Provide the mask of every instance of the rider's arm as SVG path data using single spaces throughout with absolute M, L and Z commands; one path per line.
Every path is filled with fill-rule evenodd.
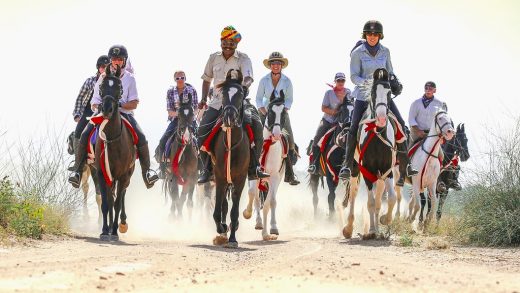
M 99 104 L 101 104 L 102 100 L 99 93 L 99 87 L 103 79 L 104 75 L 103 73 L 98 79 L 94 86 L 94 89 L 92 98 L 90 104 L 91 102 L 91 109 L 95 112 L 96 112 Z
M 202 86 L 202 94 L 201 103 L 206 103 L 209 90 L 211 82 L 209 81 L 204 80 Z
M 408 123 L 410 127 L 413 127 L 418 125 L 417 119 L 416 121 L 418 114 L 418 109 L 416 106 L 416 102 L 413 102 L 410 107 L 408 119 Z
M 351 75 L 350 76 L 351 80 L 355 85 L 359 85 L 363 84 L 365 80 L 361 75 L 361 61 L 360 54 L 362 54 L 358 51 L 354 51 L 351 56 L 350 67 L 350 71 Z
M 195 115 L 197 115 L 198 111 L 198 95 L 196 89 L 190 86 L 190 87 L 192 90 L 192 105 L 194 112 Z
M 285 93 L 285 107 L 288 111 L 291 107 L 293 102 L 293 88 L 292 83 L 289 79 L 287 89 Z
M 336 110 L 333 109 L 328 107 L 329 106 L 322 105 L 322 111 L 327 114 L 331 116 L 334 116 L 336 114 Z
M 139 100 L 133 100 L 126 103 L 121 104 L 121 108 L 127 110 L 134 110 L 136 109 L 139 102 Z
M 202 94 L 200 103 L 204 105 L 207 101 L 207 97 L 209 90 L 211 82 L 213 79 L 213 72 L 214 54 L 212 54 L 208 59 L 208 60 L 205 67 L 203 75 L 200 77 L 203 79 L 202 90 Z
M 80 118 L 82 114 L 83 108 L 83 102 L 86 98 L 86 96 L 92 89 L 92 84 L 91 77 L 84 82 L 84 83 L 81 88 L 76 100 L 75 105 L 73 112 L 73 116 L 75 120 Z
M 394 72 L 393 73 L 393 68 L 391 60 L 390 51 L 387 47 L 386 49 L 387 56 L 386 63 L 386 68 L 389 74 L 393 74 Z
M 263 99 L 264 99 L 265 91 L 265 80 L 266 79 L 262 78 L 259 83 L 256 96 L 256 106 L 260 112 L 265 115 L 265 109 Z

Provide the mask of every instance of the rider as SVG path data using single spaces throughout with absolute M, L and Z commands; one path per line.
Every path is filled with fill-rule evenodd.
M 200 110 L 206 106 L 206 100 L 212 80 L 215 86 L 222 83 L 226 80 L 227 72 L 232 69 L 239 70 L 243 73 L 243 86 L 246 93 L 253 81 L 253 74 L 251 61 L 247 55 L 236 50 L 237 46 L 241 39 L 241 35 L 236 30 L 233 26 L 226 26 L 221 33 L 221 45 L 222 51 L 211 54 L 208 60 L 203 74 L 202 97 L 199 107 Z M 251 148 L 250 155 L 250 162 L 248 174 L 250 180 L 269 177 L 269 174 L 265 173 L 260 169 L 258 160 L 262 146 L 263 138 L 262 133 L 263 129 L 260 119 L 254 115 L 246 114 L 254 107 L 245 99 L 244 106 L 248 111 L 244 111 L 245 115 L 245 119 L 251 120 L 250 124 L 253 130 L 255 143 L 255 148 Z M 222 98 L 219 90 L 215 87 L 212 99 L 207 104 L 207 109 L 204 113 L 198 131 L 198 146 L 201 147 L 205 140 L 211 132 L 221 112 L 222 102 Z M 211 179 L 212 169 L 210 158 L 207 152 L 201 151 L 201 158 L 204 165 L 199 178 L 198 183 L 206 183 Z
M 106 55 L 101 55 L 97 60 L 96 65 L 97 71 L 95 75 L 90 77 L 86 79 L 78 94 L 73 112 L 74 121 L 77 123 L 76 128 L 74 134 L 73 147 L 75 151 L 78 146 L 81 134 L 88 122 L 87 117 L 92 116 L 93 112 L 90 107 L 90 103 L 93 93 L 94 87 L 101 74 L 103 74 L 107 65 L 110 64 L 110 58 Z M 71 166 L 69 171 L 73 171 Z
M 108 56 L 110 58 L 112 70 L 114 70 L 118 67 L 122 69 L 120 77 L 122 85 L 122 96 L 119 102 L 121 115 L 128 120 L 136 132 L 138 137 L 137 151 L 141 166 L 143 179 L 147 188 L 151 188 L 158 178 L 154 171 L 150 169 L 150 160 L 148 146 L 146 139 L 133 114 L 133 110 L 136 109 L 139 102 L 137 91 L 135 78 L 132 74 L 125 70 L 126 61 L 128 57 L 127 49 L 121 45 L 114 45 L 109 49 Z M 88 140 L 88 136 L 93 128 L 93 124 L 88 124 L 82 134 L 78 149 L 75 152 L 75 159 L 74 172 L 69 176 L 69 181 L 74 187 L 78 188 L 81 180 L 81 174 L 78 170 L 82 170 L 86 159 L 86 151 Z M 97 112 L 98 105 L 102 102 L 99 92 L 99 86 L 103 78 L 99 79 L 94 88 L 93 96 L 91 101 L 92 109 Z
M 169 124 L 158 145 L 155 151 L 155 159 L 160 165 L 161 172 L 159 174 L 160 178 L 164 179 L 164 173 L 166 166 L 162 161 L 161 157 L 162 157 L 167 141 L 174 133 L 177 128 L 178 122 L 177 115 L 177 111 L 180 101 L 179 96 L 182 92 L 183 99 L 186 99 L 190 93 L 192 97 L 192 104 L 194 111 L 194 115 L 196 115 L 198 108 L 198 98 L 196 89 L 193 86 L 186 82 L 186 76 L 184 71 L 176 71 L 174 74 L 174 78 L 176 82 L 176 86 L 172 86 L 167 90 L 166 100 Z M 194 119 L 193 124 L 193 128 L 196 129 L 196 123 Z
M 333 127 L 336 122 L 336 116 L 338 108 L 343 102 L 345 98 L 349 100 L 351 99 L 351 91 L 345 87 L 346 76 L 343 72 L 337 72 L 334 78 L 335 86 L 331 89 L 326 91 L 323 99 L 322 106 L 323 117 L 320 123 L 313 140 L 312 151 L 313 160 L 306 171 L 312 174 L 318 174 L 318 169 L 320 153 L 320 148 L 318 145 L 319 141 L 327 131 Z
M 439 110 L 447 111 L 446 103 L 435 97 L 436 89 L 436 84 L 432 81 L 427 81 L 424 86 L 424 95 L 412 103 L 410 107 L 409 118 L 409 124 L 411 128 L 411 137 L 413 144 L 424 138 L 428 135 L 432 121 Z M 448 183 L 450 183 L 448 187 L 460 190 L 461 186 L 458 180 L 458 176 L 452 176 Z M 458 175 L 458 170 L 456 170 L 455 175 Z M 440 156 L 443 156 L 442 149 Z
M 363 42 L 358 42 L 359 46 L 355 47 L 351 53 L 350 70 L 350 74 L 351 80 L 356 86 L 353 94 L 356 99 L 346 147 L 346 156 L 339 177 L 343 179 L 349 179 L 351 175 L 351 169 L 353 165 L 353 159 L 357 141 L 357 134 L 360 121 L 364 113 L 368 107 L 368 103 L 365 99 L 365 86 L 373 77 L 374 71 L 379 68 L 385 68 L 389 73 L 394 81 L 398 81 L 393 74 L 393 69 L 390 56 L 390 51 L 379 42 L 384 38 L 382 25 L 379 21 L 371 20 L 365 23 L 362 34 Z M 404 176 L 416 176 L 418 172 L 411 167 L 407 154 L 407 142 L 397 144 L 398 153 L 401 164 L 401 178 L 398 180 L 397 185 L 404 185 Z M 391 98 L 388 107 L 396 117 L 401 125 L 405 128 L 405 124 L 394 102 Z M 398 85 L 397 87 L 391 86 L 394 90 L 394 94 L 399 94 L 402 86 Z
M 289 151 L 287 158 L 285 181 L 290 183 L 290 185 L 297 185 L 300 183 L 294 173 L 293 168 L 293 164 L 297 154 L 295 147 L 293 132 L 289 118 L 288 112 L 293 102 L 293 88 L 291 80 L 284 74 L 280 71 L 288 66 L 288 59 L 283 57 L 283 55 L 279 52 L 272 52 L 269 56 L 269 58 L 263 61 L 265 67 L 272 71 L 260 80 L 256 98 L 256 102 L 262 123 L 264 125 L 267 112 L 266 108 L 272 93 L 274 92 L 275 99 L 280 97 L 280 92 L 283 91 L 285 98 L 285 109 L 282 114 L 284 117 L 285 121 L 284 130 L 288 133 Z

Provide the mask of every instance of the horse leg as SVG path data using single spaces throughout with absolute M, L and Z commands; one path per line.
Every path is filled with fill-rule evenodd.
M 329 221 L 332 221 L 334 217 L 335 211 L 334 202 L 335 204 L 335 200 L 336 194 L 335 196 L 336 185 L 333 180 L 331 176 L 328 173 L 327 178 L 327 183 L 329 191 L 328 198 L 328 202 L 329 212 L 328 217 Z
M 180 192 L 180 196 L 177 202 L 177 214 L 179 219 L 182 219 L 182 215 L 184 204 L 187 198 L 187 189 L 188 189 L 187 185 L 185 185 L 182 187 L 182 191 Z
M 195 186 L 195 182 L 190 181 L 190 184 L 188 190 L 188 195 L 187 193 L 188 198 L 187 205 L 188 213 L 188 217 L 190 221 L 192 220 L 193 210 L 194 205 L 193 201 L 193 197 Z
M 111 241 L 118 241 L 119 239 L 118 233 L 119 223 L 119 217 L 121 209 L 122 201 L 122 185 L 118 182 L 116 191 L 116 198 L 114 204 L 114 223 L 112 228 L 111 237 Z
M 378 237 L 379 231 L 380 211 L 381 213 L 382 199 L 383 195 L 385 192 L 385 188 L 386 186 L 385 181 L 381 180 L 377 180 L 376 182 L 375 189 L 375 202 L 374 217 L 374 221 L 376 237 Z
M 221 223 L 224 228 L 226 232 L 229 231 L 229 228 L 227 224 L 225 223 L 227 222 L 228 206 L 229 204 L 226 192 L 222 202 L 222 221 Z
M 387 178 L 384 183 L 387 191 L 387 207 L 388 205 L 387 213 L 380 218 L 380 223 L 384 225 L 388 225 L 392 222 L 393 214 L 393 209 L 396 203 L 396 194 L 394 188 L 394 179 L 392 178 Z
M 96 170 L 93 166 L 89 165 L 89 168 L 91 173 L 92 181 L 93 179 L 96 195 L 96 201 L 98 208 L 98 224 L 101 225 L 102 223 L 102 218 L 101 201 L 102 203 L 101 197 L 101 193 L 99 185 L 99 179 L 97 174 L 98 174 Z
M 177 215 L 176 211 L 177 207 L 177 203 L 179 198 L 179 192 L 177 182 L 173 177 L 169 181 L 169 192 L 171 200 L 170 215 L 170 219 L 174 219 L 173 220 L 177 219 Z
M 87 201 L 89 188 L 88 178 L 90 177 L 90 170 L 88 166 L 84 168 L 83 174 L 81 178 L 81 186 L 83 193 L 83 215 L 85 219 L 89 218 Z
M 412 178 L 413 183 L 412 186 L 412 194 L 411 199 L 409 205 L 409 212 L 408 219 L 411 224 L 415 221 L 416 216 L 420 209 L 420 182 L 416 182 L 415 178 L 416 177 Z
M 421 207 L 419 215 L 419 223 L 422 223 L 423 221 L 424 207 L 425 209 L 426 203 L 426 198 L 424 192 L 421 192 L 420 195 L 420 199 Z
M 242 185 L 240 186 L 236 186 L 236 188 L 231 196 L 232 200 L 232 207 L 230 213 L 230 234 L 228 246 L 232 248 L 234 248 L 238 247 L 238 243 L 236 239 L 236 231 L 238 230 L 239 222 L 239 204 L 241 195 L 245 182 L 240 184 Z
M 250 219 L 252 215 L 252 210 L 253 202 L 258 192 L 258 181 L 256 180 L 250 180 L 249 183 L 248 194 L 249 198 L 248 203 L 246 208 L 243 212 L 243 217 L 246 219 Z
M 227 238 L 227 227 L 222 226 L 222 217 L 223 203 L 226 199 L 225 200 L 227 186 L 224 184 L 216 184 L 216 192 L 215 205 L 213 214 L 213 218 L 216 226 L 216 230 L 218 234 L 213 240 L 213 245 L 222 245 L 226 243 L 228 239 Z
M 314 216 L 315 220 L 317 218 L 318 210 L 318 204 L 319 200 L 318 195 L 318 189 L 320 176 L 318 175 L 310 175 L 310 184 L 313 195 L 313 202 L 314 212 Z
M 276 211 L 277 203 L 276 195 L 280 182 L 283 179 L 279 178 L 272 178 L 270 181 L 270 186 L 269 191 L 271 194 L 271 205 L 270 207 L 271 211 L 270 234 L 273 241 L 277 238 L 273 235 L 279 235 L 279 231 L 277 227 L 276 215 Z
M 442 209 L 448 194 L 448 191 L 445 192 L 439 193 L 438 192 L 439 202 L 437 212 L 436 211 L 436 216 L 437 222 L 439 222 L 441 218 L 442 214 Z
M 376 237 L 376 229 L 375 222 L 378 221 L 374 218 L 375 216 L 376 203 L 375 192 L 376 186 L 372 183 L 365 180 L 367 187 L 367 207 L 369 215 L 369 229 L 368 234 L 363 235 L 363 239 L 372 239 Z
M 398 220 L 400 217 L 401 206 L 402 194 L 402 188 L 399 186 L 395 185 L 394 190 L 395 191 L 394 193 L 396 196 L 396 212 L 395 216 Z M 399 177 L 394 177 L 397 178 Z
M 109 230 L 107 221 L 108 207 L 109 209 L 108 202 L 108 193 L 106 184 L 104 180 L 100 180 L 99 183 L 100 190 L 101 196 L 101 208 L 103 216 L 102 217 L 103 223 L 102 228 L 102 232 L 100 235 L 100 240 L 104 241 L 108 241 L 110 239 L 109 234 Z M 98 176 L 103 176 L 100 171 L 99 173 L 98 171 Z
M 269 211 L 271 207 L 272 200 L 271 199 L 272 196 L 271 192 L 271 188 L 270 188 L 264 203 L 263 209 L 262 207 L 263 215 L 262 234 L 263 240 L 270 240 L 270 238 L 267 229 L 267 220 Z
M 428 186 L 428 197 L 431 202 L 431 209 L 430 211 L 430 206 L 426 217 L 425 226 L 425 230 L 432 221 L 433 217 L 433 212 L 432 214 L 431 210 L 436 210 L 437 206 L 436 186 L 436 181 Z
M 256 216 L 255 230 L 262 230 L 264 226 L 262 220 L 261 211 L 261 207 L 260 196 L 258 190 L 254 198 L 254 209 Z
M 359 182 L 358 177 L 351 177 L 349 185 L 350 186 L 349 197 L 349 214 L 347 220 L 347 224 L 343 229 L 343 236 L 348 239 L 352 237 L 354 221 L 355 219 L 355 202 L 358 191 L 359 186 Z
M 108 202 L 109 222 L 109 231 L 111 231 L 113 229 L 114 225 L 114 197 L 116 182 L 113 182 L 113 184 L 111 188 L 109 188 L 108 198 Z

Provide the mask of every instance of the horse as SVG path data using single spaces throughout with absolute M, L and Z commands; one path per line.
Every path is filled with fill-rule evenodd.
M 120 211 L 121 223 L 119 226 L 119 231 L 124 234 L 128 228 L 126 221 L 127 218 L 125 210 L 125 194 L 135 167 L 137 135 L 126 126 L 127 122 L 121 116 L 119 110 L 119 102 L 122 92 L 121 80 L 119 79 L 120 73 L 119 66 L 114 74 L 111 70 L 109 65 L 106 70 L 106 75 L 100 85 L 100 94 L 102 97 L 100 115 L 91 119 L 96 123 L 96 117 L 100 124 L 95 146 L 95 161 L 99 183 L 102 199 L 103 226 L 100 236 L 100 240 L 105 241 L 119 241 L 118 231 L 118 219 Z
M 170 163 L 166 171 L 166 177 L 164 181 L 164 189 L 170 196 L 172 201 L 170 210 L 172 218 L 181 218 L 184 203 L 188 197 L 187 203 L 189 218 L 191 219 L 193 207 L 193 195 L 196 183 L 198 158 L 195 131 L 193 124 L 195 117 L 192 104 L 192 97 L 190 93 L 187 98 L 180 94 L 179 99 L 178 120 L 178 124 L 174 134 L 169 140 L 169 159 Z M 179 198 L 179 185 L 183 185 L 181 195 Z
M 96 175 L 97 171 L 92 164 L 86 164 L 82 172 L 81 181 L 81 188 L 83 192 L 83 214 L 85 218 L 88 218 L 88 207 L 87 203 L 88 193 L 90 186 L 88 179 L 91 175 L 94 183 L 96 197 L 96 201 L 98 208 L 98 223 L 101 224 L 102 222 L 101 199 L 101 195 L 99 187 L 98 178 Z M 67 150 L 70 155 L 74 155 L 74 131 L 67 137 Z
M 217 86 L 222 99 L 221 131 L 218 131 L 214 138 L 214 145 L 211 156 L 214 167 L 216 197 L 213 217 L 218 235 L 213 240 L 214 245 L 224 245 L 231 248 L 237 248 L 238 244 L 235 233 L 238 228 L 239 222 L 239 204 L 242 191 L 244 187 L 247 176 L 249 163 L 250 141 L 249 132 L 243 126 L 243 104 L 245 96 L 244 90 L 241 84 L 243 79 L 242 74 L 239 70 L 232 69 L 227 72 L 226 80 L 221 84 Z M 229 238 L 227 237 L 228 227 L 226 223 L 226 219 L 228 211 L 228 202 L 226 195 L 232 199 L 232 206 L 230 214 L 231 221 L 229 226 L 230 234 Z
M 318 174 L 311 174 L 309 178 L 309 182 L 313 195 L 314 218 L 318 215 L 318 190 L 320 179 L 323 185 L 323 177 L 325 177 L 329 191 L 328 197 L 329 215 L 329 219 L 332 219 L 335 213 L 335 208 L 336 190 L 339 183 L 339 179 L 338 175 L 342 164 L 345 153 L 346 138 L 350 127 L 351 115 L 353 108 L 351 101 L 345 98 L 342 104 L 339 105 L 336 117 L 336 125 L 327 132 L 321 141 L 320 164 L 318 168 Z M 311 141 L 307 150 L 307 154 L 310 155 L 312 150 L 313 141 Z
M 441 153 L 441 146 L 444 141 L 450 141 L 453 137 L 455 132 L 452 121 L 447 112 L 443 110 L 439 110 L 434 117 L 428 134 L 426 138 L 417 143 L 410 151 L 411 163 L 416 170 L 420 170 L 420 174 L 411 178 L 407 178 L 406 182 L 412 185 L 412 196 L 409 205 L 408 221 L 413 222 L 420 209 L 421 195 L 425 188 L 428 190 L 428 195 L 431 201 L 432 207 L 436 208 L 436 196 L 437 180 L 441 171 L 441 163 L 439 157 Z M 426 228 L 432 217 L 432 213 L 427 213 L 425 224 Z
M 249 181 L 249 201 L 247 206 L 243 213 L 245 219 L 251 219 L 253 200 L 255 204 L 256 220 L 255 229 L 262 230 L 262 238 L 265 240 L 276 240 L 279 234 L 276 221 L 276 209 L 277 205 L 276 196 L 279 185 L 282 181 L 285 173 L 285 167 L 287 152 L 287 134 L 282 132 L 285 122 L 283 113 L 285 105 L 285 94 L 281 90 L 279 98 L 275 98 L 273 90 L 267 110 L 267 114 L 264 125 L 263 134 L 264 141 L 261 161 L 265 171 L 270 174 L 270 177 L 260 181 L 256 180 Z M 267 216 L 270 210 L 271 214 L 271 220 L 269 234 L 267 231 Z M 263 203 L 263 222 L 260 214 L 261 204 L 261 200 Z M 259 192 L 259 183 L 261 186 L 262 192 Z
M 396 160 L 396 141 L 402 139 L 394 118 L 389 112 L 388 106 L 391 96 L 391 92 L 388 71 L 381 67 L 374 72 L 369 91 L 370 96 L 366 98 L 369 102 L 369 106 L 360 125 L 358 133 L 358 147 L 356 151 L 357 159 L 357 164 L 354 164 L 350 180 L 347 184 L 348 200 L 350 207 L 347 224 L 342 228 L 344 238 L 352 238 L 354 215 L 354 206 L 359 184 L 359 173 L 361 172 L 367 188 L 368 194 L 367 206 L 369 214 L 370 226 L 368 234 L 363 235 L 363 239 L 372 239 L 377 237 L 379 232 L 379 221 L 384 225 L 390 224 L 392 220 L 392 211 L 396 201 L 395 194 L 393 187 L 394 182 L 392 172 L 392 168 Z M 386 187 L 388 191 L 388 212 L 379 218 L 383 193 Z M 340 227 L 344 224 L 343 210 L 346 206 L 337 199 L 337 205 Z
M 439 202 L 436 214 L 437 221 L 439 221 L 442 215 L 442 209 L 448 194 L 450 188 L 451 182 L 454 178 L 458 178 L 458 174 L 461 168 L 458 166 L 459 160 L 463 162 L 467 161 L 470 156 L 468 146 L 468 140 L 466 136 L 464 124 L 459 124 L 456 129 L 456 132 L 452 140 L 442 144 L 442 149 L 444 156 L 441 169 L 440 174 L 437 180 L 437 187 L 436 191 Z M 419 213 L 419 222 L 423 221 L 423 212 L 426 205 L 426 198 L 423 192 L 421 192 L 421 209 Z M 427 214 L 429 214 L 431 210 L 431 200 L 428 196 L 428 205 Z

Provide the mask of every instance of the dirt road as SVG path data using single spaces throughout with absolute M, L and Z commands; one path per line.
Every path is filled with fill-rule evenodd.
M 278 225 L 281 234 L 277 241 L 267 242 L 261 241 L 260 231 L 254 230 L 254 219 L 246 221 L 242 217 L 237 235 L 240 246 L 237 250 L 212 246 L 212 239 L 215 235 L 214 226 L 208 216 L 194 214 L 193 220 L 168 221 L 168 208 L 164 206 L 164 197 L 150 195 L 132 194 L 128 200 L 129 232 L 121 236 L 120 243 L 98 241 L 99 229 L 96 222 L 96 207 L 90 206 L 91 221 L 81 220 L 73 227 L 77 237 L 31 242 L 28 246 L 0 247 L 0 291 L 25 291 L 44 290 L 125 292 L 130 291 L 164 291 L 168 292 L 199 291 L 212 292 L 229 289 L 254 291 L 317 292 L 339 291 L 360 292 L 444 291 L 457 292 L 520 292 L 520 249 L 495 249 L 452 247 L 440 250 L 429 250 L 425 246 L 401 247 L 389 241 L 375 240 L 363 241 L 358 238 L 347 240 L 341 238 L 336 223 L 327 222 L 323 214 L 318 221 L 313 220 L 310 196 L 299 193 L 302 189 L 287 191 L 279 198 Z M 326 210 L 326 200 L 322 197 L 319 209 Z

